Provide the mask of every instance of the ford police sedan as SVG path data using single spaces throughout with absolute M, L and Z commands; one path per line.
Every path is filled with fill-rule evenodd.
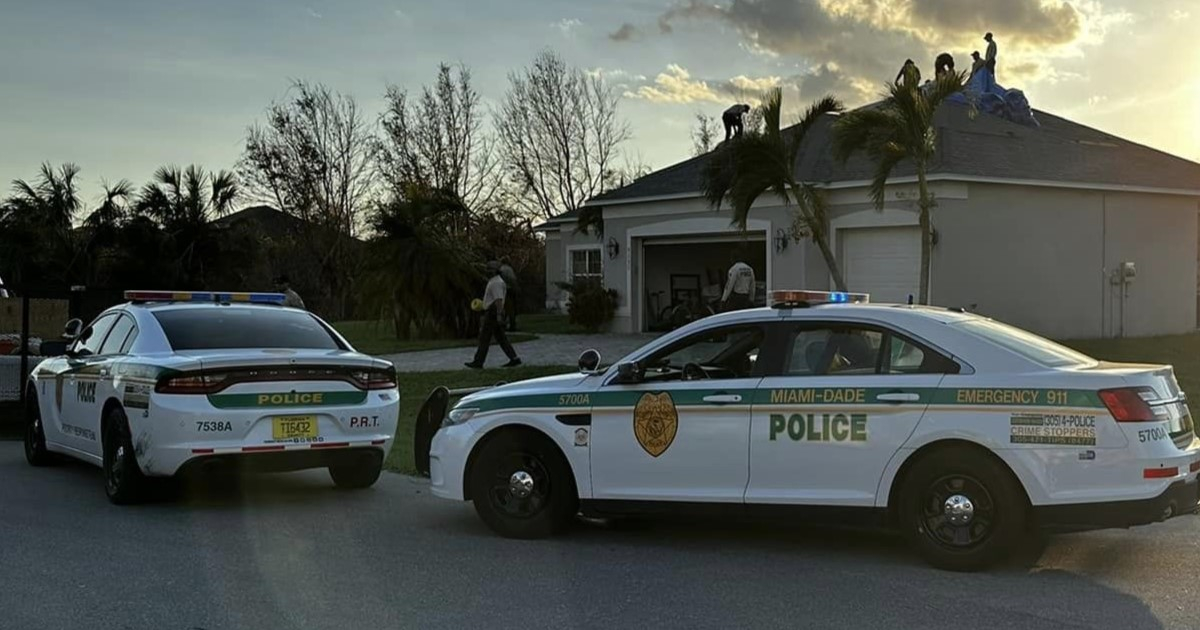
M 107 496 L 118 505 L 143 499 L 151 478 L 172 476 L 184 469 L 207 467 L 276 471 L 327 467 L 336 486 L 356 488 L 371 486 L 380 474 L 383 458 L 397 425 L 399 393 L 392 364 L 358 353 L 336 331 L 310 312 L 282 307 L 283 294 L 130 291 L 124 295 L 130 302 L 104 311 L 85 329 L 77 319 L 67 325 L 67 337 L 72 339 L 65 356 L 44 360 L 32 372 L 27 387 L 26 458 L 35 467 L 51 462 L 56 453 L 102 466 Z
M 529 539 L 559 532 L 578 513 L 601 516 L 722 510 L 734 514 L 843 522 L 854 516 L 898 528 L 928 563 L 955 571 L 983 568 L 1040 536 L 1034 528 L 1077 530 L 1145 524 L 1196 511 L 1200 447 L 1184 397 L 1169 366 L 1104 363 L 1020 329 L 966 312 L 921 306 L 869 304 L 862 295 L 777 292 L 774 307 L 728 313 L 700 320 L 654 341 L 606 369 L 596 369 L 600 357 L 592 350 L 581 357 L 581 373 L 519 382 L 468 395 L 448 411 L 429 452 L 433 493 L 443 498 L 472 501 L 481 519 L 500 535 Z

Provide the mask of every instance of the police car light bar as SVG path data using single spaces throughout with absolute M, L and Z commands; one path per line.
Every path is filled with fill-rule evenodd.
M 124 291 L 124 298 L 132 302 L 182 302 L 245 303 L 282 305 L 286 299 L 285 295 L 277 293 L 227 292 L 190 292 L 168 291 Z
M 777 290 L 770 293 L 770 303 L 773 308 L 783 308 L 804 307 L 817 304 L 834 303 L 869 303 L 869 294 L 863 293 L 835 292 L 791 290 Z

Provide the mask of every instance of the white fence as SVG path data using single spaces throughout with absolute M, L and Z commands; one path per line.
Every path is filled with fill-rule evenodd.
M 11 402 L 20 400 L 21 390 L 24 380 L 20 371 L 21 367 L 21 356 L 0 356 L 0 402 Z M 30 355 L 27 359 L 30 371 L 46 357 Z

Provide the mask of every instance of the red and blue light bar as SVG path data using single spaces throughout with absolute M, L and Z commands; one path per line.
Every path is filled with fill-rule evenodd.
M 831 303 L 869 303 L 869 294 L 861 293 L 796 290 L 777 290 L 770 293 L 770 303 L 773 308 L 786 308 Z
M 196 302 L 269 304 L 282 305 L 286 299 L 285 295 L 278 293 L 236 292 L 204 292 L 132 290 L 124 292 L 124 298 L 132 302 Z

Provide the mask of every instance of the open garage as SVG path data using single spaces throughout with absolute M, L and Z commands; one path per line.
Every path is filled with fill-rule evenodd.
M 722 235 L 671 237 L 653 237 L 641 239 L 641 252 L 644 263 L 641 267 L 641 283 L 643 299 L 642 330 L 664 330 L 674 328 L 698 316 L 718 311 L 729 267 L 738 259 L 753 267 L 757 281 L 756 302 L 763 305 L 767 268 L 765 239 L 760 235 Z

